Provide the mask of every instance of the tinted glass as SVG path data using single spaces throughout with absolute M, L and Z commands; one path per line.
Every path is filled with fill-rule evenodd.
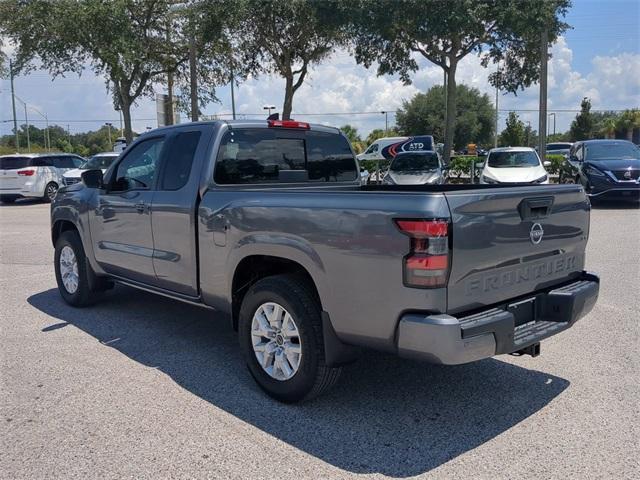
M 330 133 L 308 131 L 306 135 L 307 161 L 307 167 L 309 180 L 314 181 L 324 181 L 328 182 L 343 181 L 354 181 L 357 177 L 356 163 L 348 142 L 343 136 Z
M 347 140 L 340 135 L 321 132 L 291 132 L 285 134 L 274 129 L 243 129 L 226 133 L 222 141 L 217 160 L 214 178 L 218 184 L 271 183 L 293 181 L 315 181 L 319 182 L 342 181 L 351 181 L 357 178 L 356 163 Z M 307 175 L 292 177 L 283 173 L 294 170 L 299 171 Z M 296 138 L 282 138 L 286 135 Z
M 540 164 L 539 160 L 535 152 L 530 151 L 510 152 L 505 151 L 505 152 L 491 152 L 488 159 L 488 166 L 494 168 L 511 168 L 526 167 L 539 166 Z
M 169 147 L 166 158 L 161 185 L 161 189 L 166 190 L 177 190 L 183 187 L 187 183 L 191 170 L 195 154 L 201 134 L 199 131 L 178 133 L 174 138 Z
M 7 170 L 19 169 L 27 167 L 31 165 L 30 160 L 32 159 L 29 157 L 10 157 L 6 156 L 4 157 L 0 157 L 0 169 Z
M 81 168 L 86 170 L 89 169 L 107 169 L 118 157 L 118 153 L 113 155 L 96 155 L 92 157 L 86 162 L 82 166 Z
M 554 144 L 549 144 L 545 147 L 547 151 L 562 150 L 567 150 L 571 147 L 571 143 L 556 143 Z
M 119 164 L 117 170 L 116 177 L 113 188 L 117 190 L 144 189 L 153 187 L 162 149 L 164 142 L 164 137 L 149 139 L 141 142 L 131 149 L 124 159 Z
M 277 138 L 275 129 L 243 129 L 225 133 L 216 161 L 215 178 L 216 183 L 225 184 L 265 183 L 279 182 L 279 173 L 283 170 L 303 170 L 305 166 L 305 159 L 304 140 L 296 138 Z
M 389 170 L 396 172 L 421 171 L 432 170 L 439 168 L 439 161 L 436 153 L 428 154 L 406 154 L 398 155 L 393 161 Z
M 54 157 L 53 160 L 53 165 L 58 168 L 60 168 L 71 169 L 76 168 L 76 164 L 74 162 L 72 157 L 66 156 L 63 156 L 59 157 Z
M 585 160 L 613 160 L 640 159 L 640 148 L 629 142 L 610 143 L 605 143 L 585 144 Z
M 53 166 L 53 158 L 51 157 L 36 157 L 31 160 L 31 166 L 44 167 L 49 167 Z

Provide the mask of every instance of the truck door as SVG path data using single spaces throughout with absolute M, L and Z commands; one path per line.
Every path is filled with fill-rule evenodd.
M 90 228 L 96 261 L 109 273 L 144 283 L 154 283 L 155 275 L 153 264 L 153 238 L 151 224 L 151 206 L 157 183 L 157 175 L 165 141 L 165 136 L 156 136 L 141 141 L 131 148 L 118 163 L 114 172 L 108 180 L 105 190 L 100 190 L 97 208 L 90 215 Z
M 160 287 L 189 296 L 198 296 L 198 273 L 196 240 L 197 204 L 202 166 L 212 131 L 211 127 L 201 126 L 190 126 L 179 130 L 167 140 L 166 153 L 163 157 L 157 190 L 154 194 L 151 217 L 154 245 L 153 264 L 156 275 L 155 284 Z

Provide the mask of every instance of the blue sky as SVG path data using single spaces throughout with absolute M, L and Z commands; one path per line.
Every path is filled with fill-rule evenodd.
M 574 27 L 552 47 L 553 58 L 549 68 L 549 110 L 557 109 L 557 130 L 561 131 L 567 128 L 576 113 L 565 111 L 578 109 L 583 96 L 590 96 L 594 109 L 619 109 L 640 107 L 640 0 L 575 0 L 566 20 Z M 345 52 L 337 52 L 334 56 L 315 68 L 294 99 L 294 113 L 299 119 L 338 126 L 351 122 L 363 135 L 374 128 L 384 127 L 384 115 L 377 113 L 354 115 L 349 112 L 368 112 L 393 111 L 414 95 L 442 82 L 442 70 L 422 59 L 412 85 L 405 86 L 394 76 L 377 77 L 374 69 L 368 70 L 360 66 Z M 47 72 L 36 71 L 27 76 L 15 78 L 16 92 L 24 101 L 47 114 L 50 119 L 76 132 L 97 128 L 106 121 L 118 122 L 118 117 L 106 92 L 104 80 L 87 71 L 79 78 L 74 75 L 52 81 Z M 236 91 L 236 108 L 239 113 L 261 113 L 264 104 L 282 105 L 284 83 L 278 77 L 262 76 L 243 83 Z M 518 109 L 522 119 L 537 128 L 537 113 L 524 111 L 538 108 L 538 86 L 533 86 L 516 96 L 500 95 L 500 110 Z M 467 57 L 459 68 L 457 81 L 474 86 L 494 98 L 495 92 L 487 82 L 488 71 L 481 67 L 476 57 Z M 133 111 L 134 127 L 139 131 L 156 126 L 154 101 L 143 99 Z M 8 79 L 0 82 L 0 135 L 10 133 L 11 123 L 2 121 L 11 119 L 11 105 Z M 229 88 L 223 85 L 217 92 L 222 104 L 208 105 L 205 114 L 229 113 L 231 109 Z M 42 127 L 43 120 L 30 108 L 29 120 Z M 508 111 L 500 111 L 500 123 L 504 123 Z M 338 116 L 305 114 L 341 112 Z M 20 107 L 18 117 L 24 123 L 24 112 Z M 391 114 L 390 125 L 395 120 Z

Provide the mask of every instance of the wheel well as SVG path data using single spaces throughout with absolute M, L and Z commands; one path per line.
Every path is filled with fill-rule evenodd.
M 52 242 L 54 246 L 62 233 L 66 231 L 73 230 L 77 231 L 76 226 L 71 222 L 67 220 L 60 220 L 54 223 L 52 230 Z
M 238 317 L 241 304 L 245 294 L 251 286 L 261 279 L 269 276 L 287 274 L 295 274 L 301 276 L 310 286 L 313 294 L 319 305 L 321 305 L 321 303 L 317 288 L 311 276 L 305 268 L 297 262 L 280 257 L 257 255 L 244 258 L 237 266 L 234 275 L 232 285 L 232 316 L 233 326 L 237 331 L 238 325 Z

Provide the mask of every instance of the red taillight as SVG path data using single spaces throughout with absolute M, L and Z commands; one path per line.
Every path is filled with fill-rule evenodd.
M 396 224 L 402 232 L 410 237 L 410 253 L 404 257 L 404 284 L 411 287 L 434 288 L 446 286 L 449 269 L 449 256 L 448 239 L 449 223 L 444 220 L 396 220 Z
M 287 128 L 294 129 L 310 129 L 310 125 L 305 122 L 300 122 L 292 120 L 268 120 L 268 126 L 271 127 Z
M 36 170 L 19 170 L 17 173 L 18 175 L 23 176 L 30 176 L 34 175 L 35 171 Z

